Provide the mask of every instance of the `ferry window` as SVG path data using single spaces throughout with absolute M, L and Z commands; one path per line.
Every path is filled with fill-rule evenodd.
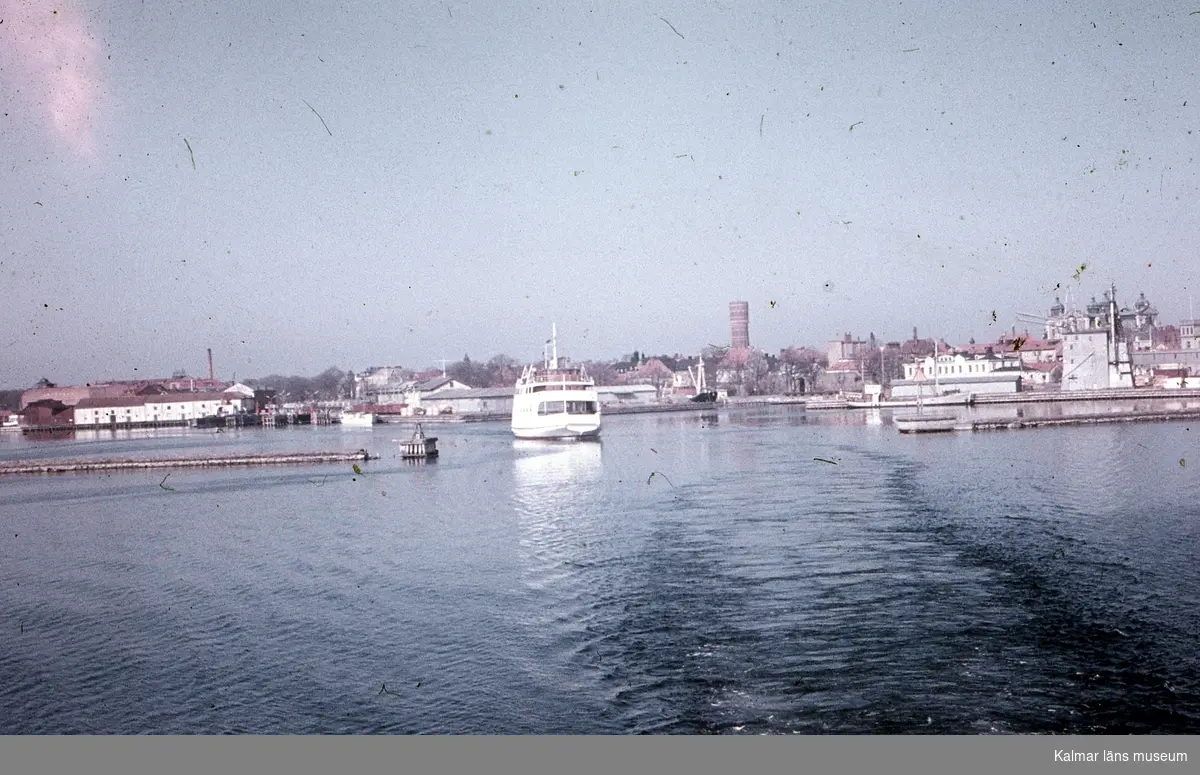
M 568 414 L 591 414 L 595 413 L 595 403 L 587 401 L 571 401 L 567 403 L 567 410 Z
M 566 411 L 565 401 L 551 401 L 549 402 L 543 402 L 539 405 L 538 414 L 541 415 L 558 414 Z

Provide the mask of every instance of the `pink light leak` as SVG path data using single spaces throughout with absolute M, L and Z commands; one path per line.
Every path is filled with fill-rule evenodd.
M 103 88 L 100 76 L 101 47 L 89 31 L 84 12 L 50 0 L 0 0 L 0 81 L 6 91 L 24 100 L 53 134 L 80 155 L 91 156 L 95 152 L 94 125 Z

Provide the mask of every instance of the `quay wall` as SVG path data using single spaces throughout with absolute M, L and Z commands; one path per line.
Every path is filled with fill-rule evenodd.
M 1200 389 L 1189 388 L 1185 389 L 1121 388 L 1123 389 L 1039 391 L 1005 394 L 975 395 L 974 404 L 1005 403 L 1040 403 L 1070 401 L 1111 401 L 1131 399 L 1171 399 L 1200 398 Z
M 1170 412 L 1137 412 L 1076 415 L 1067 417 L 1054 417 L 1021 419 L 1010 421 L 1001 420 L 983 421 L 968 421 L 962 424 L 962 429 L 978 431 L 1083 425 L 1123 422 L 1156 422 L 1200 419 L 1200 409 Z

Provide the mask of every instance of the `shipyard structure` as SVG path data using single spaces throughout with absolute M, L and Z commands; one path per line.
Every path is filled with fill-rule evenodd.
M 1131 349 L 1143 341 L 1138 335 L 1144 331 L 1152 331 L 1154 313 L 1148 303 L 1132 316 L 1122 315 L 1117 305 L 1115 287 L 1104 293 L 1104 302 L 1092 301 L 1081 314 L 1077 311 L 1067 312 L 1057 300 L 1047 324 L 1047 332 L 1057 334 L 1062 343 L 1062 390 L 1094 390 L 1135 387 Z

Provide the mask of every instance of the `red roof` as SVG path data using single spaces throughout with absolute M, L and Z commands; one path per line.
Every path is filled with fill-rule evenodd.
M 1001 347 L 996 343 L 974 343 L 958 346 L 954 348 L 955 352 L 967 355 L 981 355 L 990 350 L 994 352 Z
M 1056 350 L 1057 345 L 1046 340 L 1028 338 L 1020 343 L 1019 351 Z M 1016 349 L 1013 342 L 1006 342 L 1004 348 L 1007 352 Z
M 183 403 L 224 400 L 230 400 L 230 396 L 222 392 L 200 392 L 196 393 L 170 393 L 141 397 L 146 404 L 160 404 Z
M 1000 341 L 962 345 L 954 348 L 956 352 L 973 355 L 984 354 L 989 348 L 998 355 L 1010 355 L 1016 352 L 1030 352 L 1044 350 L 1057 350 L 1057 345 L 1045 340 L 1026 338 L 1022 341 L 1019 350 L 1013 346 L 1013 340 L 1009 336 Z
M 76 409 L 95 408 L 128 407 L 143 405 L 147 401 L 147 397 L 141 396 L 115 396 L 113 397 L 90 397 L 82 399 L 75 404 Z
M 93 397 L 82 399 L 76 404 L 77 408 L 129 407 L 150 404 L 169 404 L 176 403 L 180 404 L 207 401 L 230 400 L 230 396 L 221 392 L 205 392 L 203 393 L 169 393 L 157 395 L 135 396 Z

